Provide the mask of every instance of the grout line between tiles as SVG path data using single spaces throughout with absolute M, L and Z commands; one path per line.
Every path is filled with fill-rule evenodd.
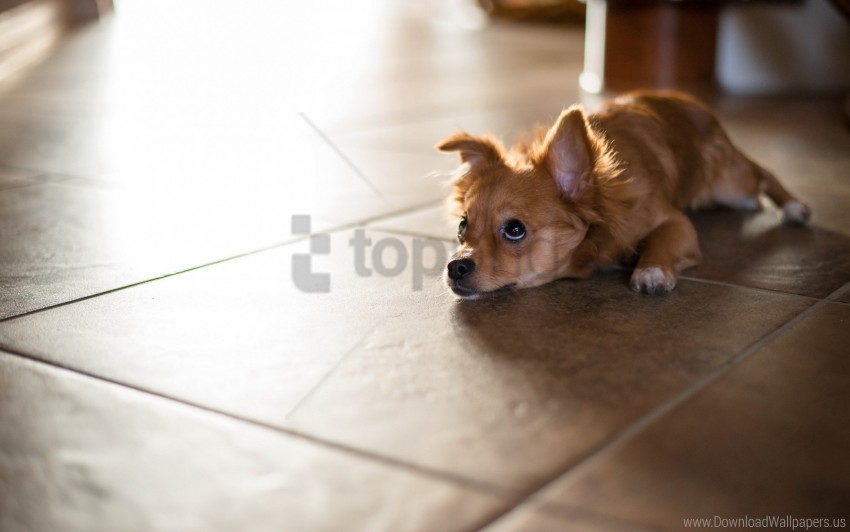
M 362 171 L 330 138 L 327 134 L 312 121 L 306 113 L 298 111 L 298 115 L 314 132 L 337 156 L 343 163 L 359 177 L 361 181 L 367 185 L 378 196 L 387 204 L 388 200 L 384 194 Z
M 449 106 L 444 102 L 423 104 L 416 106 L 389 111 L 383 114 L 368 116 L 368 122 L 364 122 L 364 117 L 354 117 L 344 125 L 337 125 L 325 130 L 327 134 L 335 136 L 345 129 L 356 128 L 358 133 L 363 132 L 367 134 L 372 130 L 427 123 L 431 122 L 433 116 L 455 117 L 460 113 L 465 113 L 473 116 L 478 113 L 467 112 L 470 100 L 462 100 L 452 101 Z M 550 88 L 551 80 L 544 79 L 531 81 L 521 88 L 533 94 Z M 516 104 L 516 99 L 509 94 L 495 95 L 494 102 L 495 107 Z M 562 105 L 553 104 L 553 109 L 559 107 L 558 112 L 576 102 L 565 100 Z M 529 130 L 527 126 L 516 129 L 515 133 L 519 133 Z M 546 96 L 544 100 L 550 99 Z
M 824 297 L 820 297 L 812 296 L 779 290 L 743 284 L 739 284 L 715 280 L 684 275 L 680 275 L 677 279 L 686 281 L 723 287 L 750 290 L 767 294 L 782 295 L 817 301 L 822 301 L 833 294 Z M 618 264 L 609 268 L 613 271 L 628 272 L 634 271 L 634 267 Z M 844 285 L 838 288 L 839 291 Z
M 50 305 L 18 314 L 0 319 L 0 323 L 13 320 L 35 314 L 66 306 L 131 288 L 178 275 L 255 254 L 272 249 L 301 241 L 309 238 L 309 235 L 305 235 L 295 238 L 259 249 L 254 250 L 232 256 L 200 265 L 165 274 L 92 294 Z
M 369 226 L 366 228 L 396 235 L 423 239 L 428 240 L 441 242 L 450 244 L 454 244 L 456 240 L 452 238 L 444 237 L 437 237 L 433 235 L 430 235 L 413 231 L 398 229 L 394 229 L 387 227 L 375 227 Z
M 51 310 L 98 297 L 193 271 L 261 253 L 296 243 L 307 239 L 311 236 L 306 234 L 270 245 L 183 269 L 103 291 L 20 313 L 0 319 L 0 323 Z M 425 203 L 400 209 L 383 214 L 377 215 L 356 221 L 334 226 L 322 231 L 322 234 L 336 233 L 375 222 L 387 218 L 416 212 L 437 205 L 440 201 L 432 201 Z
M 724 287 L 739 288 L 743 288 L 765 293 L 799 297 L 800 298 L 819 301 L 827 298 L 824 297 L 819 297 L 793 293 L 780 290 L 727 282 L 710 279 L 688 276 L 679 276 L 679 279 L 688 281 Z
M 205 263 L 102 291 L 9 316 L 0 318 L 1 323 L 69 305 L 160 280 L 261 253 L 296 243 L 307 239 L 311 236 L 306 234 L 298 237 L 285 240 L 276 243 Z M 432 201 L 428 202 L 328 228 L 322 231 L 321 234 L 328 234 L 360 227 L 366 227 L 379 221 L 397 216 L 415 213 L 441 204 L 443 200 Z M 768 289 L 687 276 L 680 276 L 680 279 L 712 285 L 750 289 L 768 293 L 790 295 L 806 299 L 821 300 L 815 297 Z M 451 243 L 455 240 L 448 238 L 437 238 L 433 236 L 410 231 L 373 227 L 374 230 L 406 236 L 418 237 L 433 240 Z M 45 183 L 32 183 L 10 188 L 20 188 L 44 184 Z M 618 270 L 628 268 L 614 267 Z M 846 304 L 837 300 L 837 304 Z
M 316 382 L 312 388 L 305 393 L 287 413 L 283 419 L 289 420 L 301 407 L 309 401 L 337 370 L 350 355 L 364 344 L 367 337 L 375 331 L 374 327 L 363 336 L 349 349 L 342 355 L 338 359 L 330 369 Z
M 588 450 L 559 472 L 526 492 L 513 507 L 492 517 L 487 521 L 478 525 L 477 530 L 489 527 L 539 496 L 548 488 L 567 476 L 585 467 L 610 450 L 624 444 L 631 439 L 708 387 L 735 366 L 739 364 L 796 325 L 832 302 L 846 288 L 850 287 L 850 281 L 832 292 L 829 296 L 816 302 L 759 339 L 706 375 L 668 400 L 663 402 L 617 432 L 613 436 Z
M 355 132 L 338 134 L 336 138 L 343 143 L 361 141 L 360 147 L 371 144 L 371 141 L 364 139 L 363 135 L 373 135 L 377 134 L 392 135 L 400 128 L 419 127 L 431 125 L 451 119 L 456 123 L 475 119 L 483 116 L 494 117 L 499 117 L 505 114 L 504 110 L 496 109 L 485 111 L 477 110 L 469 111 L 467 106 L 462 105 L 456 109 L 446 110 L 442 108 L 438 114 L 425 112 L 413 113 L 412 118 L 408 120 L 399 120 L 380 123 L 371 123 L 358 128 Z M 530 103 L 517 102 L 509 108 L 514 112 L 523 112 L 547 109 L 550 119 L 546 121 L 551 123 L 558 115 L 564 109 L 575 103 L 580 103 L 581 97 L 575 101 L 551 96 L 540 102 Z M 520 134 L 529 130 L 530 124 L 520 124 L 511 131 L 506 133 L 510 135 Z M 426 142 L 422 137 L 406 137 L 404 141 Z M 388 151 L 396 151 L 391 144 Z M 439 139 L 433 139 L 431 143 L 437 143 Z M 446 136 L 452 131 L 446 131 Z M 423 153 L 419 149 L 416 153 Z
M 561 519 L 574 519 L 577 515 L 614 526 L 616 525 L 618 530 L 628 530 L 632 532 L 668 532 L 668 529 L 637 521 L 628 520 L 582 507 L 578 506 L 552 505 L 541 505 L 535 507 L 534 511 Z
M 431 208 L 438 206 L 445 201 L 441 199 L 439 200 L 432 200 L 403 209 L 398 210 L 385 214 L 373 216 L 350 223 L 344 228 L 357 227 L 375 223 L 385 219 L 392 218 L 398 216 L 416 213 Z
M 14 184 L 0 185 L 0 192 L 6 192 L 4 191 L 14 190 L 42 185 L 44 184 L 44 182 L 38 181 L 34 181 L 30 182 L 21 182 Z
M 384 455 L 364 449 L 347 445 L 267 422 L 205 405 L 138 386 L 129 383 L 111 379 L 54 361 L 48 360 L 0 345 L 0 353 L 27 360 L 38 365 L 44 365 L 109 385 L 115 386 L 204 413 L 225 418 L 297 439 L 302 441 L 383 465 L 488 494 L 503 499 L 514 499 L 520 491 L 489 482 L 410 462 Z
M 4 168 L 29 173 L 28 178 L 48 179 L 51 176 L 56 176 L 65 179 L 86 179 L 82 177 L 72 174 L 67 174 L 60 172 L 52 172 L 48 170 L 39 169 L 27 166 L 23 166 L 15 164 L 11 164 L 4 162 L 0 162 L 0 168 Z

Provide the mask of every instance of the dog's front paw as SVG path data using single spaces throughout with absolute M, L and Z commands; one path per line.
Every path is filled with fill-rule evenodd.
M 659 295 L 668 293 L 675 288 L 677 279 L 674 273 L 666 269 L 659 267 L 647 267 L 634 270 L 631 280 L 631 286 L 633 290 L 646 293 Z

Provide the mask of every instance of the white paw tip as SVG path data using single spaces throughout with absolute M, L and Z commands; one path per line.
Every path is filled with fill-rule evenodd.
M 811 216 L 811 212 L 809 208 L 801 202 L 793 200 L 784 204 L 782 208 L 784 221 L 788 223 L 799 224 L 803 224 L 807 223 Z
M 650 267 L 636 270 L 635 270 L 631 279 L 631 285 L 633 290 L 640 291 L 650 294 L 663 294 L 672 291 L 676 284 L 676 280 L 675 276 L 658 267 Z

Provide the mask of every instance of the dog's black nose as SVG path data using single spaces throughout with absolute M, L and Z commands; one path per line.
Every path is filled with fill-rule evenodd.
M 448 272 L 448 277 L 453 280 L 459 280 L 471 274 L 475 268 L 475 263 L 469 259 L 456 259 L 450 261 L 447 266 Z

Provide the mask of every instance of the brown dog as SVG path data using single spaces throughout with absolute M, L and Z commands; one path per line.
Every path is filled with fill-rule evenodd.
M 596 267 L 609 267 L 639 255 L 631 280 L 632 289 L 649 293 L 667 293 L 675 287 L 678 272 L 701 262 L 696 230 L 683 211 L 719 205 L 740 209 L 757 209 L 762 191 L 783 210 L 785 221 L 802 224 L 809 220 L 810 210 L 781 186 L 775 177 L 735 148 L 708 107 L 686 94 L 670 92 L 637 92 L 620 96 L 595 113 L 586 116 L 579 106 L 564 110 L 552 128 L 529 143 L 521 143 L 507 153 L 497 139 L 458 133 L 438 144 L 438 150 L 458 152 L 467 169 L 455 182 L 455 199 L 461 218 L 457 236 L 462 245 L 447 266 L 447 284 L 460 297 L 471 298 L 498 290 L 536 286 L 561 278 L 588 278 Z

